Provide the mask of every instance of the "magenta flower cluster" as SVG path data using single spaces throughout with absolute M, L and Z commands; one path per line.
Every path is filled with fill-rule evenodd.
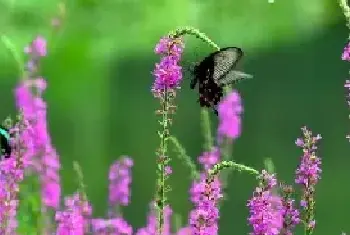
M 274 175 L 269 175 L 264 169 L 260 176 L 260 185 L 256 188 L 252 198 L 248 202 L 247 206 L 249 207 L 250 215 L 248 219 L 249 223 L 252 227 L 252 231 L 251 235 L 278 235 L 283 226 L 282 203 L 282 199 L 278 195 L 274 194 L 272 190 L 277 186 L 277 181 Z
M 94 219 L 91 221 L 93 234 L 98 235 L 115 234 L 132 235 L 132 231 L 133 231 L 132 227 L 121 217 L 116 217 L 118 218 L 108 219 Z
M 303 154 L 301 157 L 300 163 L 296 170 L 296 178 L 295 182 L 301 186 L 303 195 L 300 204 L 303 209 L 303 220 L 306 225 L 307 223 L 307 230 L 312 232 L 317 221 L 314 219 L 315 197 L 315 187 L 319 180 L 322 172 L 321 167 L 321 160 L 316 154 L 318 140 L 322 139 L 320 135 L 314 136 L 312 132 L 307 127 L 303 127 L 302 130 L 303 134 L 303 138 L 298 138 L 295 144 L 303 150 Z
M 88 232 L 88 224 L 87 217 L 91 216 L 92 210 L 90 206 L 87 201 L 83 200 L 80 194 L 77 193 L 70 197 L 66 197 L 64 202 L 65 206 L 64 210 L 56 212 L 55 218 L 57 222 L 57 226 L 56 235 L 69 235 L 73 234 L 80 235 L 84 235 L 87 230 Z
M 218 108 L 219 120 L 218 135 L 219 141 L 224 137 L 231 139 L 235 139 L 239 137 L 241 133 L 241 115 L 243 111 L 243 107 L 241 103 L 241 98 L 238 92 L 234 90 L 229 94 L 228 94 L 223 101 L 219 103 Z
M 219 213 L 218 204 L 219 200 L 223 197 L 221 190 L 221 186 L 219 178 L 215 177 L 209 180 L 207 176 L 206 171 L 208 170 L 216 164 L 219 163 L 220 158 L 220 154 L 219 149 L 215 148 L 210 152 L 204 152 L 203 155 L 198 158 L 198 162 L 203 166 L 204 170 L 201 175 L 199 181 L 194 181 L 190 190 L 190 194 L 191 200 L 194 205 L 194 209 L 190 212 L 189 219 L 189 224 L 192 230 L 191 234 L 196 235 L 205 235 L 210 234 L 214 235 L 218 234 L 218 227 Z
M 20 110 L 24 120 L 28 121 L 29 129 L 24 133 L 23 138 L 28 138 L 23 140 L 26 145 L 26 151 L 25 162 L 31 165 L 32 169 L 37 172 L 40 177 L 42 188 L 42 199 L 45 206 L 57 209 L 59 205 L 60 191 L 60 180 L 59 173 L 60 167 L 59 158 L 54 147 L 53 147 L 47 127 L 46 109 L 47 107 L 46 102 L 42 99 L 42 95 L 47 86 L 45 79 L 38 75 L 40 62 L 40 58 L 47 55 L 45 39 L 39 36 L 32 42 L 30 46 L 26 47 L 26 51 L 29 55 L 28 70 L 28 74 L 26 78 L 20 82 L 15 91 L 16 96 L 17 108 Z
M 182 79 L 182 69 L 179 63 L 183 51 L 184 45 L 179 37 L 175 39 L 170 37 L 163 37 L 160 41 L 156 46 L 155 53 L 162 55 L 160 63 L 156 63 L 155 68 L 153 74 L 156 78 L 153 85 L 152 89 L 153 93 L 158 93 L 162 92 L 167 89 L 174 89 L 178 88 Z
M 316 145 L 318 141 L 322 138 L 320 135 L 312 136 L 312 132 L 306 127 L 302 128 L 304 138 L 299 138 L 295 141 L 297 146 L 303 149 L 303 156 L 301 157 L 301 161 L 296 171 L 296 183 L 301 185 L 307 188 L 316 184 L 320 178 L 321 171 L 321 159 L 316 156 L 317 145 Z
M 350 43 L 348 43 L 345 47 L 343 51 L 342 58 L 342 60 L 349 61 L 350 61 Z
M 123 157 L 120 161 L 116 161 L 111 165 L 109 173 L 109 202 L 111 207 L 118 205 L 127 206 L 130 201 L 130 193 L 129 188 L 132 180 L 131 175 L 131 168 L 133 165 L 133 160 L 128 157 Z

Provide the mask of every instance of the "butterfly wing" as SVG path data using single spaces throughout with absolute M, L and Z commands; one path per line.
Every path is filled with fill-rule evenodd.
M 211 56 L 213 56 L 214 66 L 212 77 L 214 81 L 218 83 L 220 79 L 221 79 L 228 73 L 235 68 L 236 65 L 238 61 L 242 58 L 243 54 L 242 50 L 240 48 L 234 47 L 229 47 L 219 50 L 221 51 L 216 52 Z
M 1 154 L 4 154 L 6 158 L 10 157 L 11 151 L 10 140 L 10 136 L 7 129 L 1 126 L 0 127 L 0 136 L 1 150 Z
M 231 84 L 235 84 L 240 82 L 244 80 L 251 79 L 253 78 L 253 76 L 249 74 L 247 74 L 241 71 L 233 70 L 231 70 L 221 78 L 218 82 L 220 86 L 225 86 Z
M 233 47 L 227 47 L 229 48 L 224 48 L 219 51 L 212 53 L 194 67 L 193 78 L 190 85 L 191 89 L 194 89 L 197 83 L 199 84 L 199 97 L 198 101 L 201 107 L 210 107 L 214 109 L 215 114 L 218 114 L 216 107 L 220 101 L 223 96 L 223 84 L 227 82 L 228 83 L 232 76 L 230 72 L 234 69 L 237 63 L 243 55 L 243 51 L 239 48 Z M 233 77 L 237 77 L 237 75 L 233 74 Z M 224 82 L 220 82 L 221 79 Z

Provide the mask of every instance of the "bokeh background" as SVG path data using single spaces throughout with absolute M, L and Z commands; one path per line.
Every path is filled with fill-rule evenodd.
M 43 60 L 42 73 L 49 83 L 45 98 L 48 103 L 48 119 L 52 140 L 60 155 L 62 166 L 61 174 L 64 194 L 72 194 L 77 187 L 71 162 L 77 159 L 83 168 L 88 196 L 94 206 L 94 216 L 105 216 L 107 204 L 107 177 L 109 165 L 121 155 L 130 155 L 134 161 L 131 205 L 123 209 L 126 219 L 136 227 L 145 226 L 148 205 L 154 193 L 155 177 L 155 150 L 159 143 L 156 132 L 158 123 L 154 112 L 157 107 L 157 102 L 150 93 L 154 64 L 158 59 L 153 50 L 160 37 L 179 26 L 189 25 L 198 28 L 221 46 L 240 46 L 245 51 L 244 70 L 254 75 L 255 79 L 235 86 L 242 96 L 245 110 L 242 136 L 234 143 L 233 154 L 236 161 L 261 169 L 264 158 L 271 156 L 280 179 L 291 183 L 301 152 L 293 143 L 301 133 L 300 129 L 304 124 L 323 136 L 319 152 L 323 162 L 323 178 L 317 188 L 317 235 L 339 234 L 343 231 L 350 232 L 349 213 L 350 174 L 349 143 L 344 137 L 349 129 L 348 110 L 344 97 L 345 93 L 343 85 L 348 76 L 349 64 L 340 60 L 349 33 L 336 0 L 276 0 L 272 5 L 266 0 L 144 0 L 78 0 L 65 2 L 65 22 L 58 32 L 54 33 L 49 21 L 57 14 L 59 1 L 52 0 L 40 1 L 0 0 L 0 33 L 11 39 L 19 51 L 38 34 L 48 37 L 49 55 Z M 224 205 L 220 222 L 220 235 L 239 235 L 248 233 L 246 202 L 254 189 L 255 180 L 249 175 L 235 173 L 230 176 L 229 199 Z M 196 93 L 189 89 L 189 81 L 185 80 L 177 100 L 178 108 L 172 131 L 194 159 L 201 153 L 203 140 L 200 130 L 200 111 L 196 99 Z M 17 64 L 5 46 L 0 44 L 0 120 L 15 114 L 13 91 L 19 78 Z M 170 200 L 175 212 L 182 215 L 182 222 L 186 223 L 187 215 L 190 205 L 188 200 L 189 172 L 173 154 L 173 176 L 171 180 L 173 190 L 170 194 Z M 187 37 L 184 61 L 186 66 L 208 54 L 212 49 L 197 40 Z M 211 125 L 215 134 L 216 121 Z

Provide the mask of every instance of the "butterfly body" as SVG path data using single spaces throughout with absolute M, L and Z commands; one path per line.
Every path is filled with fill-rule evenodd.
M 198 101 L 201 107 L 212 107 L 217 115 L 216 107 L 223 96 L 223 88 L 227 85 L 241 81 L 248 78 L 252 78 L 252 76 L 239 71 L 234 70 L 237 64 L 243 56 L 243 52 L 240 48 L 236 47 L 227 47 L 212 53 L 206 57 L 200 62 L 194 66 L 193 73 L 194 77 L 191 82 L 190 87 L 192 89 L 194 89 L 198 83 L 199 98 Z
M 0 155 L 2 155 L 6 158 L 9 158 L 11 154 L 10 137 L 10 135 L 8 129 L 2 126 L 0 126 L 0 135 L 1 151 Z

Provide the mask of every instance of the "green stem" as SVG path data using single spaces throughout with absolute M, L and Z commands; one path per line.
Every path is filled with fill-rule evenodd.
M 77 161 L 73 161 L 73 168 L 77 175 L 77 179 L 79 191 L 79 195 L 81 198 L 83 203 L 84 202 L 88 202 L 88 200 L 86 190 L 86 185 L 84 183 L 84 179 L 82 169 L 80 165 Z M 85 232 L 88 232 L 88 227 L 84 227 Z
M 195 164 L 192 160 L 191 157 L 186 154 L 186 150 L 185 149 L 179 142 L 176 137 L 170 135 L 169 140 L 175 147 L 178 153 L 178 157 L 190 170 L 191 174 L 191 178 L 192 180 L 200 178 L 199 177 L 199 173 Z
M 164 99 L 162 103 L 162 119 L 161 124 L 163 129 L 161 133 L 159 133 L 160 141 L 160 149 L 158 167 L 158 183 L 157 187 L 158 187 L 157 193 L 158 219 L 157 234 L 160 235 L 162 234 L 164 221 L 164 209 L 166 201 L 166 197 L 165 192 L 167 186 L 165 181 L 166 179 L 165 168 L 168 162 L 167 152 L 168 136 L 169 135 L 168 130 L 169 121 L 168 117 L 169 105 L 169 96 L 168 91 L 166 88 L 162 95 Z
M 197 29 L 193 27 L 189 26 L 184 26 L 186 27 L 181 27 L 175 30 L 170 32 L 169 35 L 173 37 L 180 37 L 186 35 L 192 35 L 199 39 L 210 46 L 216 50 L 220 50 L 220 47 L 216 44 L 207 36 L 203 33 L 201 32 Z
M 15 46 L 9 38 L 5 35 L 1 35 L 0 40 L 1 38 L 1 41 L 5 46 L 11 54 L 16 62 L 19 70 L 20 72 L 20 76 L 23 80 L 24 78 L 24 71 L 23 60 Z
M 340 6 L 342 10 L 344 15 L 347 22 L 347 24 L 346 24 L 349 29 L 350 29 L 350 8 L 347 2 L 347 0 L 340 0 L 339 3 Z M 350 38 L 350 33 L 349 35 L 349 40 Z
M 214 143 L 211 131 L 211 125 L 209 113 L 207 109 L 203 108 L 201 110 L 201 123 L 202 131 L 204 138 L 204 150 L 207 151 L 211 151 L 213 147 Z
M 259 174 L 259 172 L 253 168 L 245 165 L 236 163 L 233 161 L 221 161 L 220 163 L 216 164 L 209 170 L 208 171 L 208 177 L 211 177 L 219 175 L 223 169 L 224 170 L 230 168 L 234 170 L 236 170 L 240 172 L 246 172 L 250 174 L 258 176 Z
M 182 225 L 182 218 L 180 214 L 176 213 L 173 216 L 173 227 L 175 231 L 179 231 L 181 229 Z
M 221 162 L 213 166 L 212 169 L 208 170 L 208 174 L 207 179 L 209 179 L 209 180 L 216 176 L 219 176 L 219 174 L 222 174 L 226 172 L 221 172 L 226 169 L 231 168 L 232 170 L 236 170 L 240 172 L 242 172 L 243 171 L 253 175 L 258 176 L 259 174 L 259 172 L 253 168 L 245 165 L 236 163 L 232 161 L 221 161 Z M 222 205 L 222 202 L 224 201 L 219 201 L 218 205 L 217 205 L 219 209 Z M 225 195 L 224 194 L 224 199 L 228 198 Z

